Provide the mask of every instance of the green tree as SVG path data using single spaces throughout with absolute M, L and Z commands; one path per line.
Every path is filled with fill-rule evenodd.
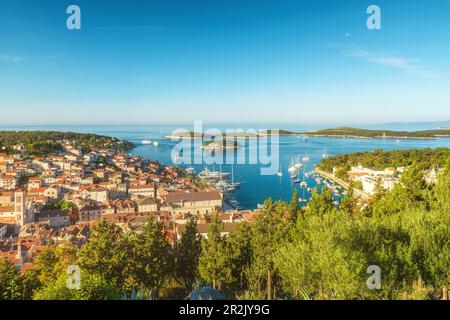
M 253 260 L 252 269 L 254 276 L 251 281 L 261 282 L 264 285 L 260 286 L 254 283 L 250 285 L 265 288 L 266 293 L 266 297 L 269 301 L 277 295 L 274 292 L 274 277 L 276 277 L 276 268 L 273 261 L 274 256 L 279 246 L 285 242 L 288 236 L 291 225 L 284 216 L 288 213 L 288 208 L 287 204 L 281 201 L 274 203 L 270 199 L 265 202 L 260 211 L 260 215 L 256 219 L 252 226 L 252 238 Z
M 192 219 L 187 222 L 185 230 L 181 238 L 181 240 L 176 243 L 174 251 L 175 263 L 175 277 L 187 291 L 191 291 L 198 276 L 198 262 L 201 249 L 201 240 L 197 233 L 197 222 Z
M 37 292 L 34 297 L 35 300 L 119 300 L 121 296 L 119 288 L 113 283 L 106 280 L 97 274 L 91 274 L 82 270 L 81 274 L 80 289 L 70 289 L 67 285 L 68 275 L 62 275 L 55 281 Z
M 30 300 L 32 299 L 35 292 L 40 289 L 42 285 L 41 284 L 39 280 L 38 272 L 34 269 L 30 269 L 25 272 L 25 273 L 20 275 L 21 300 Z
M 333 200 L 333 196 L 331 192 L 328 188 L 323 188 L 321 192 L 316 189 L 314 190 L 311 198 L 309 202 L 306 210 L 306 214 L 313 215 L 322 216 L 328 213 L 331 213 L 335 208 Z
M 21 295 L 20 286 L 20 276 L 18 272 L 15 268 L 13 264 L 8 261 L 7 258 L 2 258 L 0 261 L 0 300 L 13 300 L 20 299 Z
M 437 209 L 441 209 L 447 212 L 450 212 L 450 159 L 439 176 L 438 180 L 431 192 L 432 192 L 435 198 L 435 201 L 433 206 Z
M 243 222 L 236 225 L 232 232 L 228 235 L 227 244 L 227 251 L 229 256 L 231 260 L 233 281 L 234 286 L 236 286 L 240 289 L 245 288 L 247 282 L 245 275 L 246 270 L 250 267 L 252 260 L 251 231 L 250 227 L 247 222 Z
M 221 290 L 232 281 L 231 263 L 230 258 L 227 253 L 226 239 L 222 237 L 223 224 L 218 215 L 219 214 L 214 214 L 211 222 L 208 227 L 207 239 L 202 239 L 202 247 L 201 254 L 199 258 L 199 273 L 201 278 L 215 289 Z
M 56 281 L 59 275 L 54 272 L 55 267 L 58 262 L 58 258 L 56 255 L 56 248 L 53 246 L 47 246 L 36 256 L 35 262 L 38 274 L 39 280 L 44 286 L 52 282 Z
M 299 209 L 298 202 L 298 189 L 296 188 L 295 187 L 293 193 L 289 206 L 289 213 L 292 221 L 296 221 Z
M 78 254 L 78 262 L 81 268 L 91 274 L 96 274 L 110 283 L 114 283 L 122 289 L 127 280 L 126 276 L 130 259 L 130 251 L 131 247 L 130 238 L 125 234 L 119 226 L 103 221 L 102 221 L 92 229 L 92 233 L 87 243 Z
M 284 290 L 289 298 L 298 299 L 353 299 L 357 298 L 359 290 L 366 283 L 360 279 L 366 264 L 362 253 L 351 248 L 351 243 L 348 237 L 353 224 L 353 218 L 344 211 L 331 210 L 321 215 L 310 215 L 300 216 L 292 240 L 280 246 L 274 257 L 274 263 L 281 277 Z
M 158 293 L 165 279 L 170 275 L 173 264 L 171 249 L 165 234 L 162 223 L 149 219 L 141 233 L 137 234 L 134 240 L 134 244 L 132 254 L 132 283 L 140 289 L 153 293 L 154 297 L 158 297 Z
M 346 196 L 341 200 L 339 205 L 340 209 L 349 214 L 354 214 L 358 212 L 358 200 L 356 196 L 355 195 L 354 188 L 354 184 L 352 181 L 349 185 L 348 192 Z

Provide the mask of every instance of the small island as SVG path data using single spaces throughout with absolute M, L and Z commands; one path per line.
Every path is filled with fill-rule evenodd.
M 238 142 L 229 140 L 215 140 L 213 141 L 209 141 L 204 143 L 202 147 L 204 149 L 209 151 L 226 150 L 236 150 L 242 147 Z

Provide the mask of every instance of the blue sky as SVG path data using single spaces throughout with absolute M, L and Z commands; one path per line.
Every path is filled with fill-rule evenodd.
M 450 2 L 446 0 L 392 0 L 386 1 L 340 0 L 273 0 L 168 0 L 154 1 L 46 0 L 40 1 L 0 0 L 0 124 L 140 124 L 203 121 L 210 122 L 263 123 L 353 123 L 360 124 L 405 121 L 450 120 Z M 66 8 L 71 4 L 79 4 L 82 14 L 82 30 L 70 31 L 66 29 Z M 371 31 L 366 28 L 366 10 L 369 4 L 378 4 L 382 11 L 382 30 Z

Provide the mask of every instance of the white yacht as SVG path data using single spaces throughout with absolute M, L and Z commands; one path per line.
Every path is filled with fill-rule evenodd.
M 195 175 L 196 173 L 195 169 L 193 167 L 190 167 L 186 168 L 186 171 L 188 174 Z
M 150 144 L 152 144 L 152 141 L 150 140 L 144 140 L 140 143 L 147 145 Z
M 159 146 L 159 142 L 158 141 L 154 141 L 153 144 L 156 148 L 157 147 Z

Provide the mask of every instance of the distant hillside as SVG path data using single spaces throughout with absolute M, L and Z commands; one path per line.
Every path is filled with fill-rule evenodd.
M 415 149 L 390 151 L 376 150 L 372 152 L 361 152 L 339 155 L 323 159 L 319 165 L 319 168 L 327 172 L 333 172 L 334 167 L 346 168 L 348 171 L 352 165 L 353 166 L 361 165 L 365 167 L 378 170 L 382 170 L 391 167 L 403 167 L 415 164 L 420 168 L 424 170 L 428 170 L 434 168 L 442 168 L 450 159 L 450 148 L 442 148 L 432 149 L 428 148 L 426 149 Z
M 450 137 L 450 130 L 446 129 L 438 130 L 410 131 L 401 131 L 379 130 L 371 130 L 355 128 L 343 127 L 342 128 L 326 129 L 314 131 L 304 132 L 299 134 L 313 136 L 336 137 L 346 137 L 369 138 L 379 138 L 402 139 L 433 139 L 443 137 Z
M 6 151 L 11 150 L 11 147 L 17 145 L 23 145 L 26 153 L 37 155 L 45 155 L 62 149 L 61 142 L 65 140 L 73 142 L 75 147 L 87 152 L 95 148 L 105 148 L 118 151 L 120 152 L 129 150 L 135 146 L 131 142 L 113 137 L 91 134 L 87 134 L 70 132 L 48 131 L 0 131 L 0 149 Z

